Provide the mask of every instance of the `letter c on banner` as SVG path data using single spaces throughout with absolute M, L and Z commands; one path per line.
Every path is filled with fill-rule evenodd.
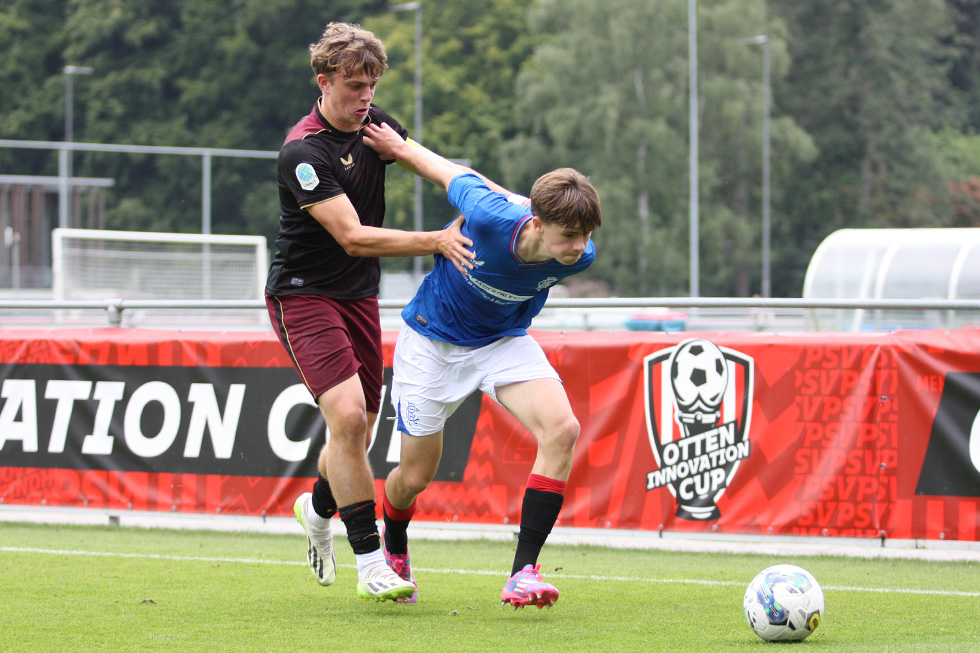
M 969 440 L 969 450 L 971 462 L 976 470 L 980 472 L 980 411 L 979 411 L 974 419 L 971 430 Z
M 295 405 L 302 404 L 317 407 L 305 385 L 301 384 L 296 384 L 287 388 L 277 397 L 270 410 L 268 421 L 268 436 L 271 449 L 280 459 L 289 462 L 298 462 L 306 459 L 309 453 L 310 440 L 295 441 L 289 438 L 285 430 L 288 413 Z

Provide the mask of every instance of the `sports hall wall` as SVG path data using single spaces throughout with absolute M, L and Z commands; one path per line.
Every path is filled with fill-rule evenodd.
M 978 541 L 980 532 L 980 331 L 967 330 L 826 334 L 603 332 L 533 333 L 563 379 L 582 428 L 558 526 L 656 531 Z M 314 458 L 326 436 L 323 421 L 271 332 L 198 332 L 118 329 L 0 330 L 0 502 L 5 505 L 268 516 L 291 515 L 293 501 L 315 475 Z M 444 458 L 434 483 L 419 499 L 418 520 L 516 525 L 524 486 L 536 452 L 530 434 L 488 396 L 470 396 L 447 426 Z M 399 455 L 387 396 L 369 449 L 378 489 Z M 396 333 L 384 333 L 385 361 L 389 364 Z

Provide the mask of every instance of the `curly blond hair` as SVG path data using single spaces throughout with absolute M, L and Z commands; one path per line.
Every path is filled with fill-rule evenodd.
M 380 77 L 387 67 L 387 55 L 383 43 L 371 32 L 354 23 L 332 22 L 327 25 L 319 40 L 310 45 L 309 50 L 311 65 L 315 73 L 331 76 L 337 72 L 347 78 L 363 72 L 376 78 Z

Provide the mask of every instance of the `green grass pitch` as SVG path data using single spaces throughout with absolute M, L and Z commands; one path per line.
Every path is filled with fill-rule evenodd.
M 514 610 L 500 605 L 500 592 L 514 555 L 512 542 L 414 540 L 410 548 L 421 594 L 416 606 L 357 600 L 353 556 L 343 539 L 338 542 L 338 579 L 332 587 L 319 587 L 305 566 L 305 537 L 292 535 L 0 523 L 0 651 L 375 651 L 440 653 L 444 651 L 765 651 L 767 646 L 833 651 L 980 651 L 980 563 L 833 557 L 778 557 L 743 554 L 691 553 L 548 544 L 539 559 L 546 579 L 560 587 L 561 597 L 555 608 Z M 759 570 L 779 562 L 798 564 L 813 573 L 824 589 L 827 609 L 818 631 L 801 644 L 767 644 L 757 637 L 745 622 L 740 604 L 745 587 Z

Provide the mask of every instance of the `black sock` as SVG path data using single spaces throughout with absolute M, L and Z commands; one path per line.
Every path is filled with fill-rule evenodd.
M 511 575 L 515 574 L 529 564 L 535 565 L 539 554 L 557 519 L 563 504 L 564 495 L 558 493 L 528 488 L 523 499 L 519 536 Z
M 367 554 L 380 549 L 380 539 L 377 527 L 376 516 L 376 503 L 372 500 L 368 500 L 339 508 L 339 514 L 346 527 L 348 540 L 355 554 Z
M 323 476 L 319 476 L 313 487 L 312 505 L 314 510 L 319 516 L 329 519 L 337 512 L 337 506 L 328 481 Z
M 385 542 L 385 546 L 389 553 L 403 555 L 408 553 L 408 545 L 407 528 L 412 520 L 396 520 L 390 517 L 385 509 L 383 515 L 385 527 L 384 536 Z

